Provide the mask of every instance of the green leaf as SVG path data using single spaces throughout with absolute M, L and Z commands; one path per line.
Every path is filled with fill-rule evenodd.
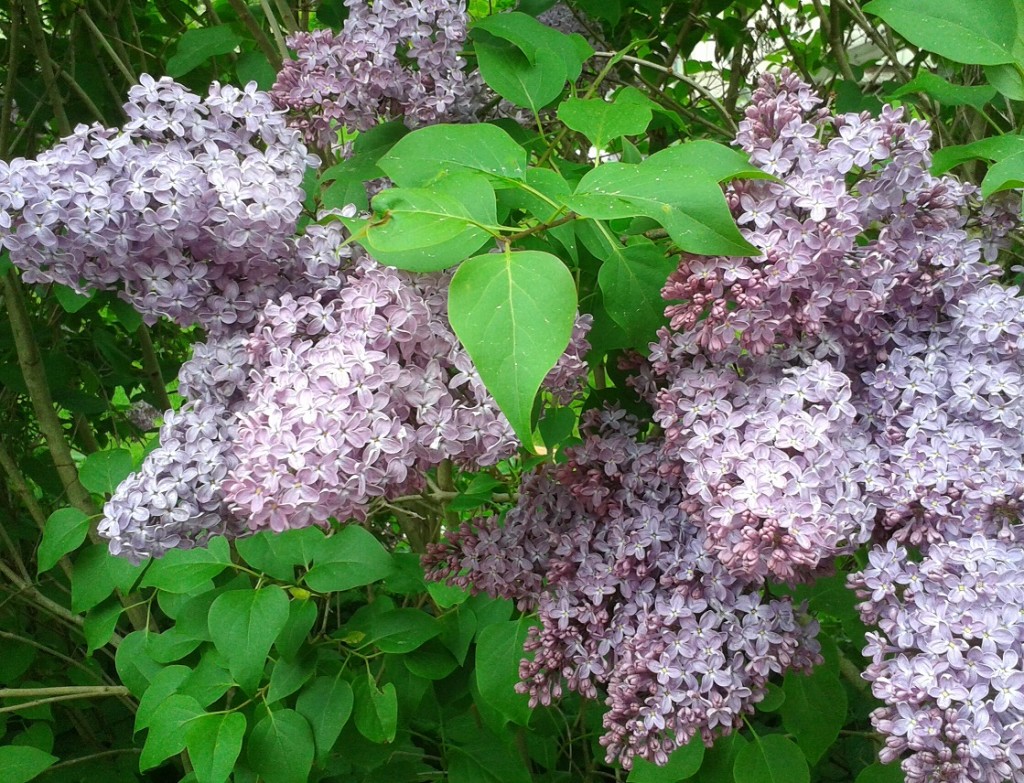
M 440 680 L 445 678 L 458 668 L 458 663 L 450 651 L 439 642 L 435 641 L 430 641 L 404 657 L 402 660 L 406 668 L 415 676 L 430 680 Z
M 133 467 L 130 452 L 124 449 L 113 449 L 94 453 L 86 457 L 79 470 L 79 477 L 82 484 L 89 492 L 102 493 L 113 493 L 121 482 L 131 474 Z
M 120 681 L 137 697 L 142 696 L 158 673 L 165 667 L 153 660 L 149 655 L 147 649 L 147 643 L 148 631 L 134 631 L 126 636 L 118 646 L 115 657 L 115 666 Z
M 109 643 L 114 634 L 123 606 L 117 598 L 111 598 L 90 610 L 84 618 L 82 630 L 87 642 L 87 653 L 89 654 Z
M 72 600 L 72 610 L 77 613 L 86 611 L 96 606 L 113 593 L 115 589 L 128 589 L 134 582 L 142 570 L 142 566 L 134 566 L 125 559 L 111 555 L 105 544 L 97 544 L 86 548 L 77 554 L 74 560 L 71 580 Z
M 245 716 L 239 712 L 203 715 L 191 723 L 186 732 L 186 746 L 196 775 L 197 783 L 225 783 L 233 769 L 240 753 L 247 722 Z
M 300 692 L 296 704 L 296 710 L 309 721 L 315 741 L 317 759 L 325 759 L 333 748 L 352 712 L 354 701 L 353 688 L 339 675 L 335 677 L 318 677 Z
M 380 124 L 360 133 L 353 144 L 352 155 L 322 173 L 320 182 L 333 182 L 322 194 L 323 207 L 340 208 L 353 202 L 360 209 L 368 209 L 365 182 L 383 177 L 384 173 L 377 165 L 380 158 L 409 131 L 400 120 Z
M 703 761 L 705 750 L 704 745 L 699 735 L 694 737 L 686 744 L 678 748 L 669 755 L 668 762 L 662 766 L 655 765 L 641 758 L 636 758 L 632 770 L 627 778 L 627 783 L 675 783 L 691 776 L 699 770 Z
M 912 44 L 960 63 L 991 65 L 1012 62 L 1014 45 L 1017 33 L 1017 14 L 1014 0 L 884 0 L 874 0 L 863 7 L 865 13 L 878 16 Z
M 159 663 L 169 663 L 183 659 L 201 645 L 203 641 L 182 633 L 175 625 L 161 633 L 150 633 L 147 640 L 147 651 L 151 658 Z
M 754 740 L 739 750 L 736 756 L 733 769 L 735 783 L 809 783 L 810 777 L 807 761 L 802 751 L 789 740 L 778 734 L 763 736 L 755 736 Z
M 568 127 L 585 135 L 598 150 L 605 149 L 609 141 L 628 135 L 637 135 L 644 132 L 652 119 L 650 101 L 637 89 L 628 87 L 618 93 L 612 102 L 599 99 L 589 99 L 569 98 L 559 106 L 558 117 Z
M 704 759 L 698 774 L 694 783 L 734 783 L 733 769 L 736 756 L 742 748 L 749 743 L 740 733 L 734 731 L 727 736 L 718 738 L 710 749 L 706 750 Z
M 477 33 L 474 37 L 474 46 L 480 73 L 486 83 L 498 94 L 518 106 L 528 108 L 535 114 L 562 94 L 566 79 L 563 60 L 557 53 L 547 49 L 537 50 L 534 64 L 514 45 L 505 40 L 486 34 Z
M 794 737 L 812 765 L 816 763 L 835 740 L 847 717 L 847 699 L 846 692 L 837 674 L 825 666 L 819 666 L 809 676 L 791 672 L 786 675 L 783 687 L 786 698 L 779 709 L 783 725 Z
M 1024 187 L 1024 151 L 999 161 L 990 167 L 981 184 L 982 197 L 987 198 L 995 193 L 1011 189 Z
M 453 329 L 472 359 L 483 381 L 524 445 L 533 449 L 531 416 L 536 395 L 544 378 L 568 345 L 577 308 L 575 283 L 570 272 L 556 256 L 537 251 L 510 252 L 507 248 L 504 253 L 478 256 L 464 263 L 454 275 L 449 288 L 449 319 Z
M 227 540 L 221 536 L 210 539 L 206 547 L 187 550 L 181 549 L 172 549 L 161 558 L 153 562 L 141 582 L 142 587 L 153 587 L 172 593 L 187 593 L 196 589 L 231 565 L 231 553 Z
M 208 27 L 189 29 L 182 36 L 178 43 L 175 54 L 166 61 L 165 72 L 174 79 L 184 75 L 213 57 L 233 53 L 243 40 L 227 25 L 216 25 Z
M 155 718 L 162 704 L 171 696 L 178 693 L 183 682 L 188 678 L 190 671 L 189 667 L 182 665 L 173 665 L 163 669 L 156 674 L 141 697 L 135 718 L 135 732 L 148 728 Z
M 504 131 L 494 125 L 478 123 L 465 125 L 435 125 L 422 128 L 405 135 L 378 162 L 379 167 L 400 187 L 425 187 L 458 171 L 493 175 L 499 179 L 522 180 L 527 167 L 527 152 Z
M 495 195 L 492 186 L 482 174 L 451 174 L 427 188 L 397 188 L 384 191 L 374 198 L 372 205 L 379 217 L 363 222 L 350 220 L 346 223 L 366 249 L 381 263 L 416 272 L 428 272 L 440 270 L 456 264 L 479 249 L 491 235 L 483 226 L 494 226 L 497 222 Z
M 757 710 L 761 712 L 775 712 L 781 707 L 784 702 L 786 697 L 786 693 L 784 689 L 772 682 L 766 683 L 766 690 L 764 698 L 756 705 Z
M 296 657 L 305 645 L 307 637 L 316 621 L 318 612 L 315 602 L 307 600 L 291 600 L 289 607 L 289 616 L 284 628 L 278 636 L 275 642 L 275 647 L 284 659 L 292 659 Z
M 522 756 L 504 745 L 495 735 L 485 731 L 477 731 L 470 740 L 450 745 L 448 776 L 448 783 L 530 783 L 534 779 L 526 765 Z
M 279 701 L 297 691 L 312 677 L 315 667 L 315 662 L 310 654 L 290 660 L 282 658 L 277 660 L 271 673 L 266 700 L 268 704 Z
M 270 91 L 276 79 L 277 73 L 276 69 L 272 66 L 263 52 L 255 50 L 243 53 L 237 58 L 235 69 L 241 84 L 247 84 L 255 81 L 259 90 Z
M 940 176 L 963 162 L 979 159 L 990 160 L 999 160 L 1024 151 L 1024 136 L 1008 134 L 986 138 L 966 145 L 958 145 L 939 149 L 934 152 L 931 173 Z
M 474 676 L 482 699 L 506 719 L 524 727 L 528 724 L 531 711 L 528 704 L 529 698 L 524 694 L 516 693 L 515 687 L 519 680 L 519 663 L 525 656 L 523 648 L 531 622 L 525 617 L 518 620 L 491 624 L 478 632 Z
M 656 338 L 657 329 L 667 322 L 664 312 L 667 303 L 660 295 L 668 276 L 677 268 L 678 260 L 666 256 L 662 249 L 650 242 L 621 247 L 605 256 L 598 273 L 598 282 L 602 292 L 605 309 L 615 322 L 623 328 L 635 347 L 646 350 L 647 344 Z
M 372 742 L 379 743 L 389 743 L 394 740 L 397 729 L 398 705 L 396 686 L 392 683 L 386 683 L 382 688 L 378 688 L 372 676 L 368 674 L 366 679 L 358 678 L 354 692 L 354 715 L 356 727 L 362 735 Z
M 580 76 L 583 62 L 594 53 L 585 42 L 580 46 L 582 39 L 579 35 L 567 35 L 542 24 L 529 15 L 518 12 L 491 15 L 474 23 L 472 27 L 472 34 L 475 40 L 482 31 L 495 37 L 509 42 L 521 52 L 530 65 L 537 65 L 543 62 L 544 52 L 554 53 L 560 61 L 562 78 L 574 81 Z
M 392 568 L 392 557 L 373 535 L 358 525 L 349 525 L 336 534 L 325 539 L 315 557 L 313 565 L 303 581 L 313 590 L 323 593 L 343 591 L 373 583 L 388 576 Z
M 0 747 L 0 767 L 3 771 L 3 783 L 25 783 L 32 780 L 53 764 L 58 761 L 57 757 L 31 746 L 23 746 L 8 745 Z
M 246 693 L 253 694 L 260 681 L 270 648 L 287 621 L 289 612 L 287 595 L 278 586 L 269 586 L 258 590 L 237 590 L 219 595 L 210 608 L 209 627 L 215 646 L 226 657 L 231 674 Z
M 1020 68 L 1020 63 L 984 66 L 984 73 L 990 84 L 1003 95 L 1012 100 L 1024 100 L 1024 80 Z
M 83 309 L 96 295 L 96 290 L 91 290 L 84 294 L 80 294 L 66 286 L 58 284 L 54 284 L 52 289 L 55 296 L 64 311 L 70 313 L 75 313 Z
M 193 669 L 187 679 L 180 687 L 181 692 L 194 697 L 202 706 L 207 707 L 218 699 L 234 686 L 234 682 L 227 668 L 223 657 L 215 648 L 205 647 L 203 651 L 198 665 Z
M 146 740 L 139 762 L 139 771 L 145 771 L 158 765 L 169 757 L 181 752 L 185 748 L 187 732 L 190 722 L 204 713 L 203 709 L 193 697 L 181 694 L 174 694 L 165 699 L 150 721 Z
M 856 779 L 856 783 L 904 783 L 905 777 L 899 764 L 888 764 L 884 765 L 876 763 L 867 767 L 860 772 Z
M 324 542 L 324 533 L 318 527 L 308 527 L 295 530 L 290 530 L 279 533 L 263 532 L 250 537 L 236 540 L 234 545 L 242 559 L 253 568 L 277 579 L 290 582 L 294 580 L 296 565 L 307 569 L 312 562 L 314 554 Z
M 268 714 L 256 725 L 248 742 L 247 757 L 249 764 L 265 783 L 306 783 L 314 757 L 314 738 L 309 724 L 303 716 L 291 709 L 284 709 Z
M 736 226 L 719 183 L 737 176 L 761 178 L 768 176 L 751 166 L 745 157 L 734 151 L 709 141 L 696 141 L 663 150 L 639 164 L 610 163 L 600 166 L 583 177 L 568 205 L 580 215 L 600 220 L 641 216 L 647 216 L 664 226 L 675 243 L 688 252 L 712 255 L 748 256 L 761 252 L 743 238 Z
M 988 86 L 965 86 L 952 84 L 946 80 L 927 71 L 922 70 L 914 78 L 891 93 L 890 98 L 900 97 L 915 92 L 921 92 L 935 99 L 945 106 L 956 106 L 969 105 L 981 111 L 996 95 L 996 88 Z
M 37 555 L 37 573 L 41 574 L 55 566 L 61 557 L 77 549 L 84 541 L 89 529 L 89 517 L 78 509 L 69 507 L 57 510 L 50 515 L 45 524 L 42 538 Z
M 441 633 L 443 628 L 434 617 L 414 608 L 401 608 L 381 614 L 371 616 L 366 628 L 362 629 L 366 635 L 359 646 L 375 645 L 382 652 L 400 654 L 410 652 Z

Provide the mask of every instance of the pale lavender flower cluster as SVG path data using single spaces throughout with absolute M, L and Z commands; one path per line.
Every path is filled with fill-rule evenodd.
M 238 461 L 232 452 L 235 426 L 231 415 L 222 405 L 201 401 L 177 411 L 166 411 L 160 434 L 160 445 L 147 455 L 142 468 L 122 482 L 105 506 L 98 533 L 109 540 L 110 551 L 135 563 L 148 556 L 159 556 L 171 549 L 185 549 L 204 544 L 211 535 L 239 535 L 245 528 L 244 523 L 225 506 L 220 484 Z
M 214 83 L 205 99 L 168 79 L 143 76 L 124 107 L 129 122 L 121 129 L 79 125 L 74 134 L 33 160 L 19 159 L 0 164 L 0 241 L 27 282 L 57 282 L 81 291 L 84 287 L 115 288 L 151 323 L 163 315 L 182 325 L 199 324 L 213 333 L 250 323 L 258 310 L 284 281 L 293 253 L 293 236 L 304 198 L 301 183 L 306 166 L 316 163 L 265 93 Z
M 709 745 L 715 735 L 731 732 L 764 696 L 768 677 L 792 668 L 807 669 L 817 661 L 816 624 L 802 623 L 788 598 L 766 599 L 754 583 L 731 574 L 709 552 L 704 533 L 683 512 L 686 497 L 678 470 L 665 461 L 660 439 L 639 440 L 638 424 L 620 411 L 588 412 L 583 445 L 566 450 L 566 463 L 548 467 L 524 479 L 517 504 L 500 523 L 496 516 L 453 531 L 447 544 L 433 547 L 426 560 L 430 577 L 515 599 L 522 610 L 537 610 L 541 624 L 526 642 L 531 658 L 520 663 L 521 690 L 530 694 L 532 704 L 547 704 L 562 694 L 563 685 L 592 699 L 605 689 L 610 710 L 604 716 L 605 735 L 601 739 L 609 758 L 630 767 L 637 756 L 665 764 L 668 754 L 697 734 Z
M 340 128 L 364 131 L 385 120 L 400 118 L 413 127 L 432 123 L 463 120 L 471 115 L 473 102 L 481 86 L 465 69 L 465 61 L 458 55 L 466 39 L 468 19 L 464 0 L 419 0 L 399 3 L 394 0 L 344 0 L 350 12 L 340 34 L 326 29 L 294 34 L 288 41 L 297 58 L 285 62 L 271 93 L 276 105 L 288 111 L 291 125 L 300 128 L 308 142 L 328 151 L 339 146 Z
M 489 466 L 515 452 L 518 443 L 508 423 L 476 375 L 469 358 L 446 322 L 448 275 L 412 277 L 358 256 L 340 287 L 327 286 L 306 297 L 287 296 L 267 306 L 246 347 L 254 369 L 238 424 L 234 449 L 239 461 L 222 487 L 228 502 L 255 529 L 281 530 L 326 522 L 328 518 L 364 518 L 371 499 L 421 491 L 425 470 L 445 458 Z
M 999 783 L 1024 781 L 1024 550 L 1018 544 L 977 534 L 968 538 L 932 545 L 921 562 L 910 562 L 907 550 L 892 541 L 870 553 L 869 566 L 850 581 L 864 602 L 859 606 L 865 622 L 877 625 L 880 633 L 870 633 L 865 653 L 872 661 L 864 675 L 872 681 L 873 694 L 887 703 L 870 716 L 876 729 L 887 737 L 881 756 L 883 763 L 901 759 L 907 783 Z

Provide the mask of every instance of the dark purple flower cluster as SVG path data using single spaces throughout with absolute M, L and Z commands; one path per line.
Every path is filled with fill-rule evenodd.
M 525 645 L 532 658 L 521 663 L 522 690 L 530 694 L 532 704 L 546 704 L 561 695 L 564 681 L 569 688 L 593 699 L 606 688 L 609 710 L 603 717 L 608 758 L 629 767 L 637 755 L 658 763 L 696 734 L 709 744 L 715 734 L 731 732 L 764 696 L 768 677 L 790 668 L 807 669 L 817 661 L 816 624 L 800 622 L 789 599 L 765 599 L 755 583 L 730 574 L 710 552 L 705 534 L 683 512 L 686 496 L 677 467 L 665 461 L 660 439 L 639 440 L 637 422 L 620 412 L 589 412 L 586 442 L 567 451 L 565 464 L 549 467 L 523 480 L 518 503 L 500 523 L 496 516 L 452 532 L 448 544 L 434 547 L 426 561 L 432 577 L 517 600 L 521 610 L 537 610 L 541 624 Z
M 276 105 L 288 110 L 291 125 L 300 128 L 308 142 L 328 151 L 339 146 L 340 128 L 364 131 L 385 120 L 401 118 L 411 126 L 464 119 L 472 115 L 472 104 L 481 86 L 465 69 L 465 61 L 458 55 L 466 39 L 468 19 L 464 0 L 417 0 L 411 3 L 388 0 L 344 0 L 350 12 L 340 34 L 325 30 L 295 33 L 287 42 L 296 53 L 296 59 L 285 62 L 271 93 Z
M 872 723 L 887 738 L 881 757 L 883 763 L 901 759 L 907 783 L 999 783 L 1024 780 L 1024 550 L 1018 543 L 980 535 L 930 546 L 922 562 L 910 562 L 906 549 L 892 542 L 871 552 L 869 566 L 850 581 L 864 601 L 860 606 L 864 621 L 878 626 L 879 633 L 870 633 L 865 653 L 873 660 L 864 675 L 872 681 L 873 694 L 887 704 L 872 713 Z
M 284 285 L 294 252 L 292 239 L 303 201 L 302 180 L 306 166 L 316 163 L 264 92 L 214 84 L 203 99 L 167 78 L 143 76 L 124 108 L 129 120 L 122 130 L 80 125 L 74 134 L 34 160 L 0 161 L 0 241 L 28 282 L 57 282 L 76 289 L 120 287 L 122 296 L 151 323 L 163 315 L 183 325 L 199 324 L 214 333 L 250 323 L 263 303 Z

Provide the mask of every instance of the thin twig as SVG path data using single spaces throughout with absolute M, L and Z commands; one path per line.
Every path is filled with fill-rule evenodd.
M 53 62 L 49 54 L 45 33 L 40 15 L 35 0 L 23 0 L 22 5 L 29 28 L 33 50 L 39 62 L 40 71 L 45 91 L 52 108 L 59 133 L 63 136 L 70 135 L 72 129 L 64 109 L 62 96 L 58 90 Z
M 280 70 L 282 59 L 280 54 L 275 50 L 274 46 L 253 15 L 244 0 L 228 0 L 229 4 L 252 35 L 260 49 L 268 59 L 275 71 Z

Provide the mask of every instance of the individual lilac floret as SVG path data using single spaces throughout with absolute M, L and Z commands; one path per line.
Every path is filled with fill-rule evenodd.
M 301 129 L 308 142 L 328 151 L 338 147 L 341 128 L 364 131 L 385 120 L 400 118 L 412 127 L 439 122 L 463 120 L 471 115 L 473 100 L 480 90 L 479 81 L 467 73 L 464 60 L 458 55 L 466 39 L 468 19 L 464 0 L 418 0 L 414 3 L 397 3 L 386 0 L 344 0 L 350 12 L 340 34 L 326 29 L 296 33 L 287 41 L 297 57 L 284 63 L 271 93 L 277 106 L 288 110 L 291 124 Z
M 872 661 L 863 676 L 871 682 L 873 694 L 887 704 L 872 713 L 872 724 L 887 740 L 880 759 L 885 763 L 900 759 L 908 783 L 999 783 L 1024 781 L 1024 550 L 1018 542 L 976 536 L 932 545 L 922 562 L 910 562 L 906 549 L 892 541 L 871 551 L 867 569 L 851 577 L 850 584 L 865 601 L 859 606 L 865 622 L 877 625 L 880 633 L 869 634 L 866 652 Z
M 807 669 L 817 661 L 816 624 L 799 622 L 789 599 L 764 599 L 757 586 L 731 575 L 707 550 L 704 534 L 686 518 L 681 478 L 663 461 L 659 439 L 638 440 L 637 424 L 621 412 L 589 412 L 583 445 L 566 450 L 567 461 L 525 478 L 516 505 L 501 524 L 495 516 L 451 532 L 448 544 L 434 546 L 425 561 L 430 577 L 516 600 L 521 610 L 538 610 L 540 629 L 534 629 L 525 646 L 531 658 L 520 662 L 521 690 L 531 695 L 531 704 L 548 704 L 562 694 L 564 685 L 590 699 L 607 692 L 603 738 L 609 759 L 630 767 L 637 756 L 662 764 L 671 752 L 697 734 L 709 745 L 715 736 L 731 732 L 764 696 L 768 677 L 791 668 Z
M 135 563 L 148 556 L 159 556 L 172 548 L 186 549 L 203 544 L 210 536 L 239 534 L 245 526 L 229 512 L 223 498 L 221 484 L 237 461 L 230 452 L 235 430 L 231 417 L 221 405 L 200 402 L 181 410 L 166 412 L 160 434 L 160 446 L 147 455 L 140 470 L 127 478 L 106 504 L 98 532 L 110 541 L 110 551 Z
M 84 125 L 37 159 L 0 162 L 0 241 L 28 283 L 61 283 L 80 291 L 86 288 L 116 289 L 151 323 L 163 315 L 184 326 L 198 324 L 212 332 L 230 331 L 251 322 L 260 308 L 284 282 L 294 259 L 294 234 L 304 197 L 301 185 L 306 167 L 316 162 L 264 92 L 214 83 L 204 99 L 167 78 L 156 80 L 144 74 L 124 107 L 129 122 L 120 130 Z

